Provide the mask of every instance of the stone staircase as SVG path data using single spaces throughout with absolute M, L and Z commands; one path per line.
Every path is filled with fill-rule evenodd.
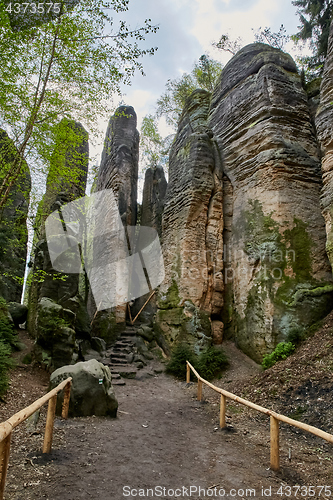
M 113 346 L 106 351 L 107 358 L 104 362 L 110 369 L 112 377 L 112 385 L 125 385 L 125 378 L 135 378 L 138 370 L 144 366 L 141 359 L 138 361 L 136 342 L 137 327 L 127 325 L 125 330 Z

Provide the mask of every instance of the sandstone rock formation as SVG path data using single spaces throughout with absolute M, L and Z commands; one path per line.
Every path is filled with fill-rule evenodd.
M 331 308 L 333 290 L 331 272 L 325 250 L 325 228 L 319 205 L 321 184 L 320 165 L 315 134 L 311 123 L 306 95 L 294 62 L 290 56 L 277 49 L 261 44 L 252 44 L 239 51 L 225 67 L 212 96 L 208 123 L 212 130 L 222 158 L 224 178 L 224 210 L 226 221 L 224 231 L 224 273 L 225 291 L 224 320 L 240 347 L 255 360 L 261 361 L 263 355 L 273 350 L 277 343 L 298 334 L 327 313 Z M 195 212 L 191 219 L 198 219 Z
M 167 182 L 165 178 L 163 167 L 159 166 L 154 167 L 149 167 L 145 173 L 141 211 L 140 225 L 144 227 L 150 227 L 155 229 L 161 240 L 162 234 L 162 217 L 164 209 L 164 204 L 167 186 Z M 141 322 L 152 324 L 157 307 L 156 302 L 156 294 L 151 297 L 149 292 L 137 299 L 131 307 L 131 313 L 134 318 L 140 311 L 144 307 L 139 317 Z M 147 301 L 150 298 L 148 304 Z
M 13 186 L 8 199 L 0 216 L 0 295 L 7 301 L 20 302 L 22 293 L 27 253 L 28 232 L 27 227 L 27 218 L 29 203 L 31 185 L 31 181 L 29 169 L 25 162 L 21 173 Z M 10 165 L 14 158 L 16 151 L 14 144 L 5 131 L 0 130 L 0 182 L 4 179 Z
M 149 167 L 145 173 L 141 214 L 141 226 L 146 226 L 155 228 L 161 238 L 162 233 L 162 217 L 164 208 L 164 204 L 167 187 L 167 182 L 165 178 L 164 171 L 160 165 L 156 167 Z
M 89 416 L 93 415 L 102 416 L 116 417 L 117 413 L 118 403 L 113 390 L 110 369 L 94 359 L 84 362 L 80 362 L 72 366 L 64 366 L 53 372 L 50 378 L 50 382 L 51 388 L 55 387 L 68 377 L 72 377 L 72 382 L 69 409 L 69 417 Z M 63 393 L 61 393 L 57 403 L 57 413 L 61 415 L 61 410 L 63 399 Z
M 110 119 L 107 130 L 97 181 L 97 191 L 105 189 L 112 189 L 117 199 L 120 215 L 124 225 L 135 225 L 137 216 L 137 191 L 138 169 L 139 141 L 139 133 L 136 128 L 137 122 L 136 114 L 133 107 L 129 106 L 120 106 L 115 113 Z
M 139 140 L 139 133 L 136 128 L 137 122 L 136 114 L 132 106 L 120 106 L 109 120 L 96 186 L 96 191 L 112 189 L 117 202 L 121 220 L 124 226 L 135 226 L 137 218 L 137 192 L 138 170 Z M 125 324 L 126 314 L 126 304 L 120 305 L 112 310 L 102 310 L 96 313 L 97 308 L 93 298 L 90 293 L 89 304 L 89 312 L 92 319 L 92 328 L 95 335 L 102 338 L 109 344 L 113 342 Z M 93 252 L 99 251 L 98 260 L 108 265 L 109 250 L 106 242 L 103 250 L 102 245 L 98 249 L 94 248 Z M 106 212 L 106 218 L 110 233 L 115 229 L 112 225 L 112 218 Z
M 333 21 L 331 22 L 327 56 L 321 85 L 320 98 L 320 105 L 317 111 L 316 122 L 317 133 L 322 152 L 322 165 L 323 187 L 321 200 L 323 213 L 326 225 L 327 240 L 326 249 L 332 266 L 333 264 L 333 230 L 332 226 L 333 210 Z
M 27 325 L 30 335 L 36 337 L 35 350 L 36 357 L 50 370 L 77 360 L 78 345 L 77 340 L 81 338 L 89 338 L 89 320 L 84 300 L 84 286 L 79 291 L 80 283 L 85 280 L 78 274 L 69 274 L 61 273 L 52 267 L 45 231 L 45 220 L 52 212 L 60 210 L 62 206 L 84 195 L 86 185 L 88 165 L 88 135 L 80 123 L 63 120 L 59 126 L 59 141 L 52 157 L 47 182 L 46 192 L 38 210 L 36 221 L 35 246 L 32 258 L 33 266 L 30 278 L 29 301 L 29 308 Z
M 195 337 L 195 345 L 204 345 L 211 334 L 211 325 L 210 318 L 220 314 L 223 303 L 222 253 L 223 249 L 222 235 L 223 227 L 222 204 L 222 176 L 221 163 L 218 151 L 212 139 L 213 134 L 207 125 L 207 120 L 210 103 L 210 93 L 198 89 L 189 97 L 182 114 L 177 134 L 170 153 L 169 168 L 169 178 L 162 221 L 163 239 L 163 251 L 166 276 L 160 290 L 159 309 L 156 319 L 158 327 L 171 343 L 187 333 L 192 334 L 187 338 Z

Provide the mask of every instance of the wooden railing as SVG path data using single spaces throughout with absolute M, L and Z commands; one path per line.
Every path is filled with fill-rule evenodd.
M 0 424 L 0 500 L 3 500 L 7 472 L 10 453 L 10 444 L 13 429 L 16 427 L 39 409 L 48 401 L 48 407 L 42 453 L 50 453 L 52 445 L 53 431 L 57 399 L 57 393 L 64 389 L 64 399 L 62 409 L 62 417 L 67 420 L 68 414 L 71 385 L 72 378 L 69 377 L 55 388 L 29 406 L 14 415 L 6 421 Z
M 202 378 L 187 360 L 187 369 L 186 382 L 189 383 L 191 370 L 198 379 L 197 398 L 200 402 L 202 399 L 202 388 L 204 384 L 221 394 L 220 405 L 220 428 L 226 428 L 226 400 L 228 398 L 267 415 L 270 417 L 270 466 L 272 470 L 278 471 L 280 467 L 279 452 L 279 423 L 280 421 L 309 432 L 333 444 L 333 435 L 321 430 L 317 428 L 295 420 L 250 402 L 231 393 L 215 386 Z

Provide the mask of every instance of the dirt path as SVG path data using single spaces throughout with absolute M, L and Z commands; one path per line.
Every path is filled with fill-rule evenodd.
M 316 484 L 316 470 L 321 462 L 311 448 L 309 455 L 300 455 L 309 452 L 299 436 L 288 437 L 283 429 L 281 448 L 282 473 L 275 473 L 269 469 L 269 424 L 229 403 L 227 413 L 228 431 L 219 429 L 219 416 L 218 395 L 208 388 L 204 389 L 205 402 L 201 403 L 196 400 L 196 384 L 186 384 L 162 373 L 155 376 L 142 376 L 116 388 L 119 410 L 117 419 L 90 417 L 56 421 L 52 455 L 46 456 L 40 454 L 45 417 L 45 409 L 36 430 L 21 425 L 14 433 L 5 500 L 80 500 L 114 500 L 142 498 L 194 498 L 203 500 L 207 498 L 257 498 L 288 499 L 288 485 L 295 488 L 292 492 L 292 498 L 314 498 L 300 490 L 296 496 L 297 486 Z M 235 348 L 233 344 L 225 343 L 224 347 L 231 361 L 231 367 L 216 384 L 226 388 L 236 380 L 245 380 L 258 371 L 258 367 Z M 12 415 L 12 408 L 29 380 L 28 369 L 26 375 L 18 373 L 5 411 Z M 295 442 L 299 443 L 298 456 L 292 463 L 288 462 L 287 453 L 290 446 L 295 446 Z M 328 484 L 333 492 L 333 486 L 321 476 L 318 484 Z M 307 468 L 298 460 L 310 461 Z M 315 498 L 329 498 L 323 494 Z M 23 387 L 17 389 L 23 378 Z
M 53 454 L 53 461 L 49 479 L 43 490 L 49 500 L 110 499 L 119 500 L 132 490 L 127 498 L 134 498 L 138 490 L 159 487 L 171 490 L 194 487 L 223 489 L 229 494 L 230 490 L 260 489 L 274 484 L 278 487 L 281 483 L 270 470 L 247 449 L 244 440 L 217 430 L 217 412 L 213 422 L 207 405 L 195 401 L 195 386 L 188 387 L 164 375 L 148 380 L 130 380 L 127 385 L 118 389 L 119 415 L 116 420 L 90 418 L 69 420 L 64 424 L 60 422 L 66 442 L 66 450 L 60 449 Z M 205 498 L 199 495 L 192 488 L 192 498 Z M 163 498 L 172 498 L 172 491 L 168 492 Z

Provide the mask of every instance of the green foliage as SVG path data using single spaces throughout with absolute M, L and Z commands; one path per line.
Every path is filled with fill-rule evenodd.
M 187 368 L 186 361 L 189 361 L 192 365 L 192 366 L 196 367 L 197 356 L 195 355 L 193 351 L 188 345 L 183 343 L 179 343 L 173 350 L 169 361 L 166 366 L 166 372 L 171 374 L 179 378 L 184 380 L 186 377 Z M 193 377 L 193 373 L 191 373 L 191 378 Z
M 278 32 L 273 33 L 270 27 L 265 27 L 263 30 L 260 26 L 254 33 L 256 42 L 260 43 L 264 43 L 269 45 L 275 48 L 282 50 L 284 49 L 285 45 L 289 40 L 290 36 L 286 34 L 286 29 L 282 23 Z
M 198 358 L 197 369 L 198 373 L 206 380 L 211 380 L 220 374 L 227 367 L 229 363 L 227 358 L 225 354 L 222 350 L 218 350 L 212 346 L 207 348 L 201 352 Z
M 140 132 L 140 146 L 141 158 L 144 162 L 146 166 L 156 166 L 159 164 L 166 165 L 168 160 L 169 143 L 168 138 L 163 139 L 158 131 L 157 118 L 151 114 L 149 114 L 143 118 Z
M 262 365 L 264 369 L 270 368 L 270 367 L 274 365 L 277 361 L 285 359 L 294 352 L 295 348 L 295 345 L 290 342 L 282 342 L 277 345 L 275 349 L 272 353 L 267 355 L 263 358 Z
M 155 52 L 156 48 L 139 48 L 148 33 L 156 32 L 158 28 L 152 25 L 150 18 L 145 20 L 141 27 L 131 30 L 123 20 L 118 23 L 111 17 L 112 11 L 119 13 L 128 10 L 128 0 L 80 0 L 70 9 L 63 8 L 60 14 L 47 23 L 19 31 L 12 30 L 7 13 L 4 9 L 5 2 L 0 0 L 0 57 L 2 63 L 0 67 L 0 104 L 1 126 L 9 132 L 18 152 L 10 167 L 6 180 L 0 187 L 0 206 L 5 203 L 6 192 L 12 188 L 22 168 L 22 159 L 29 154 L 30 165 L 35 166 L 39 173 L 44 172 L 44 165 L 48 166 L 55 144 L 59 143 L 59 133 L 58 124 L 63 119 L 80 121 L 86 129 L 95 134 L 98 132 L 98 121 L 110 115 L 112 107 L 111 96 L 120 92 L 120 84 L 129 84 L 136 70 L 143 72 L 141 57 Z M 4 166 L 0 164 L 0 172 Z
M 14 366 L 14 361 L 11 357 L 11 349 L 9 345 L 4 341 L 0 340 L 0 396 L 2 396 L 6 391 L 8 389 L 9 381 L 8 371 Z
M 298 12 L 301 24 L 300 29 L 296 34 L 291 37 L 295 43 L 304 43 L 309 42 L 310 49 L 312 50 L 312 56 L 300 57 L 299 61 L 304 68 L 306 79 L 310 80 L 322 73 L 328 46 L 329 31 L 333 13 L 333 0 L 293 0 L 292 4 L 298 8 Z
M 187 344 L 180 343 L 173 349 L 170 360 L 167 365 L 166 368 L 167 373 L 170 373 L 181 379 L 185 379 L 187 368 L 186 361 L 189 361 L 193 367 L 197 370 L 200 376 L 209 381 L 221 373 L 228 365 L 228 360 L 223 351 L 217 349 L 212 346 L 205 349 L 197 356 Z M 196 378 L 191 371 L 191 379 Z
M 218 42 L 213 42 L 212 45 L 216 48 L 223 51 L 228 52 L 234 55 L 242 48 L 242 41 L 240 37 L 234 40 L 232 40 L 228 34 L 222 34 Z
M 4 394 L 8 388 L 9 380 L 8 373 L 9 369 L 14 366 L 14 361 L 11 356 L 11 347 L 14 347 L 16 344 L 16 340 L 13 328 L 9 321 L 7 317 L 7 311 L 8 313 L 6 302 L 1 296 L 0 299 L 0 396 Z
M 157 101 L 157 108 L 156 117 L 164 116 L 167 123 L 175 129 L 178 125 L 179 119 L 185 104 L 186 100 L 195 89 L 200 88 L 210 92 L 214 89 L 217 79 L 223 68 L 222 64 L 206 55 L 202 55 L 197 63 L 195 63 L 193 69 L 190 74 L 184 74 L 179 78 L 173 80 L 169 79 L 166 84 L 166 91 Z

